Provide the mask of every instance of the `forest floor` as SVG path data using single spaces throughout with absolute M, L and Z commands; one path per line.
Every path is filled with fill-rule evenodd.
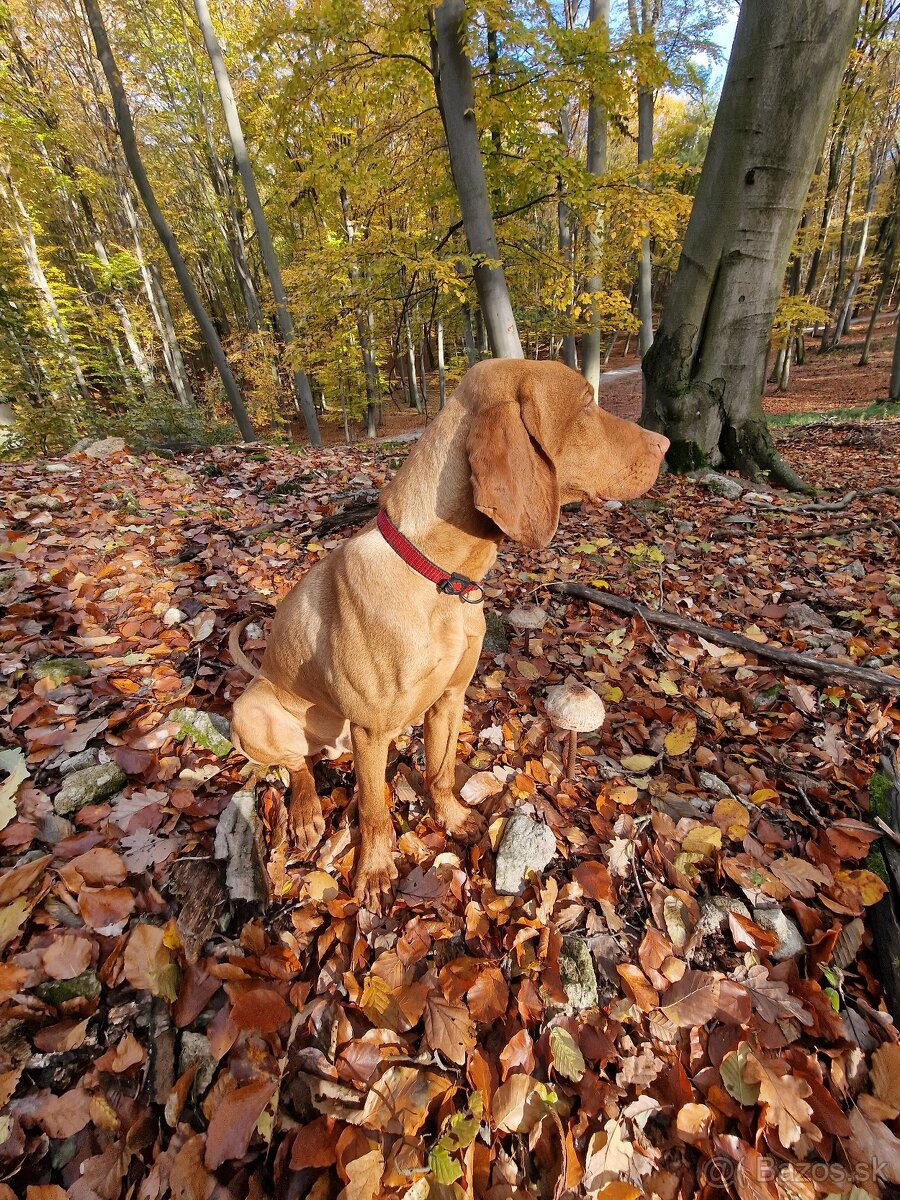
M 314 862 L 296 862 L 287 841 L 283 783 L 274 778 L 253 784 L 221 731 L 183 708 L 224 718 L 247 680 L 227 655 L 228 630 L 244 615 L 268 624 L 272 603 L 352 530 L 324 534 L 320 524 L 395 471 L 406 447 L 361 446 L 300 453 L 290 449 L 220 448 L 170 459 L 120 453 L 100 464 L 83 455 L 0 467 L 0 745 L 0 1110 L 0 1200 L 264 1200 L 460 1197 L 707 1197 L 868 1196 L 900 1184 L 900 1044 L 882 994 L 867 909 L 886 893 L 876 868 L 868 790 L 882 745 L 891 756 L 900 734 L 900 710 L 887 695 L 861 695 L 828 677 L 811 684 L 746 653 L 652 627 L 546 590 L 549 583 L 578 581 L 784 647 L 900 672 L 898 497 L 858 495 L 835 513 L 756 509 L 751 498 L 722 499 L 691 479 L 664 477 L 648 496 L 618 509 L 564 513 L 552 547 L 531 553 L 506 543 L 486 586 L 491 634 L 468 694 L 458 773 L 464 799 L 483 809 L 490 828 L 477 847 L 453 845 L 430 819 L 423 797 L 421 730 L 400 738 L 390 767 L 400 881 L 394 909 L 382 920 L 358 911 L 349 888 L 357 842 L 349 759 L 318 774 L 327 828 Z M 896 420 L 781 429 L 780 450 L 828 498 L 898 482 Z M 599 734 L 581 737 L 575 779 L 563 778 L 559 743 L 543 711 L 544 688 L 573 674 L 603 695 L 609 716 Z M 512 812 L 530 814 L 553 830 L 556 855 L 515 897 L 495 892 L 495 857 Z M 811 408 L 849 397 L 853 350 L 796 371 L 834 372 L 808 399 Z M 521 634 L 503 617 L 523 601 L 545 607 L 544 629 Z M 884 352 L 879 351 L 860 403 L 884 394 Z
M 862 316 L 855 320 L 849 335 L 837 350 L 823 355 L 818 353 L 818 343 L 810 339 L 804 365 L 793 365 L 789 390 L 781 393 L 774 384 L 768 384 L 764 404 L 765 412 L 777 417 L 863 408 L 886 399 L 895 332 L 895 314 L 887 314 L 878 320 L 869 362 L 864 368 L 858 365 L 869 318 Z M 633 353 L 623 356 L 621 342 L 601 376 L 601 404 L 616 415 L 636 419 L 640 414 L 642 381 L 639 358 Z M 399 387 L 395 387 L 384 409 L 384 418 L 378 437 L 385 440 L 410 436 L 423 427 L 423 418 L 404 403 Z M 335 421 L 324 421 L 321 427 L 326 445 L 343 443 L 343 429 Z M 438 382 L 435 372 L 427 375 L 429 420 L 437 411 Z M 353 434 L 362 436 L 358 425 Z

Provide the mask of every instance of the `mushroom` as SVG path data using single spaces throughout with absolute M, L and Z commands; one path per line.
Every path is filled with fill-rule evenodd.
M 547 624 L 548 615 L 545 609 L 533 604 L 527 604 L 515 607 L 508 613 L 506 619 L 508 623 L 518 630 L 540 630 Z
M 568 732 L 565 775 L 567 779 L 572 779 L 574 772 L 578 733 L 596 731 L 604 723 L 606 714 L 605 707 L 599 696 L 590 688 L 570 677 L 562 684 L 549 688 L 545 702 L 545 709 L 555 729 Z

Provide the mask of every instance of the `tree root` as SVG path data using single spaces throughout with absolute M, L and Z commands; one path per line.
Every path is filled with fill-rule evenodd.
M 546 585 L 548 590 L 577 598 L 631 616 L 638 616 L 649 624 L 655 624 L 734 648 L 780 665 L 789 673 L 813 678 L 827 684 L 838 682 L 844 683 L 863 693 L 900 695 L 900 677 L 833 659 L 824 659 L 759 643 L 718 626 L 712 626 L 665 611 L 652 609 L 607 592 L 576 583 L 552 583 Z
M 900 487 L 886 485 L 867 489 L 852 490 L 837 500 L 795 505 L 777 505 L 762 501 L 745 501 L 750 506 L 759 510 L 790 514 L 805 513 L 834 512 L 844 510 L 855 500 L 859 498 L 868 498 L 875 495 L 884 494 L 900 498 Z

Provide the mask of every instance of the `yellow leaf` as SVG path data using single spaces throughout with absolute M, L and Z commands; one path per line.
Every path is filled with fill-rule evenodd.
M 887 891 L 887 886 L 879 877 L 872 872 L 864 869 L 846 870 L 835 872 L 835 883 L 839 888 L 856 895 L 864 906 L 870 906 L 880 901 Z
M 621 760 L 621 764 L 624 770 L 630 773 L 643 773 L 649 770 L 657 761 L 655 756 L 638 754 L 627 756 Z
M 315 870 L 309 872 L 303 879 L 303 886 L 310 898 L 315 901 L 319 902 L 331 900 L 339 894 L 339 887 L 336 881 L 324 871 Z
M 675 756 L 683 754 L 691 747 L 696 737 L 697 731 L 696 719 L 692 716 L 680 722 L 665 736 L 665 748 L 668 754 Z
M 657 682 L 662 692 L 669 696 L 676 696 L 680 694 L 679 688 L 676 682 L 668 675 L 660 675 Z
M 751 798 L 754 803 L 760 805 L 770 801 L 778 799 L 778 793 L 770 788 L 762 788 L 757 790 L 752 794 Z
M 716 803 L 712 815 L 713 820 L 729 839 L 736 841 L 743 840 L 748 830 L 750 818 L 749 810 L 735 798 L 726 797 Z
M 682 848 L 685 853 L 709 856 L 715 851 L 721 849 L 722 843 L 722 830 L 716 826 L 703 825 L 692 828 L 682 840 Z

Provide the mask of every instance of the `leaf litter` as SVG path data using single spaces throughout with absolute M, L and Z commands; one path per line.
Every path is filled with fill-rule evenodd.
M 316 773 L 327 826 L 313 862 L 296 862 L 289 843 L 283 779 L 256 780 L 264 879 L 257 901 L 231 897 L 214 850 L 220 814 L 255 782 L 223 742 L 230 703 L 246 681 L 226 654 L 230 626 L 249 616 L 248 653 L 259 652 L 272 603 L 353 529 L 317 534 L 317 526 L 384 483 L 402 452 L 344 448 L 309 454 L 224 448 L 170 460 L 117 455 L 101 478 L 84 457 L 0 468 L 3 502 L 0 805 L 0 1198 L 354 1197 L 691 1196 L 724 1181 L 737 1196 L 879 1195 L 900 1183 L 900 1046 L 879 985 L 867 910 L 884 896 L 867 796 L 879 749 L 896 753 L 897 703 L 786 677 L 761 661 L 541 591 L 546 582 L 579 581 L 766 640 L 899 673 L 894 498 L 864 498 L 831 517 L 762 513 L 674 478 L 620 510 L 565 513 L 552 548 L 528 554 L 507 543 L 486 586 L 492 634 L 468 694 L 457 784 L 490 818 L 486 837 L 467 850 L 451 842 L 427 814 L 421 730 L 400 737 L 390 767 L 400 878 L 394 910 L 382 920 L 358 911 L 349 889 L 356 848 L 349 759 Z M 836 492 L 894 482 L 897 426 L 883 421 L 854 432 L 806 426 L 782 445 L 807 478 Z M 542 709 L 545 690 L 572 675 L 596 690 L 608 707 L 605 727 L 579 739 L 575 779 L 564 779 L 564 748 Z M 494 890 L 495 854 L 510 814 L 523 811 L 552 831 L 558 854 L 514 896 Z M 59 811 L 53 804 L 66 776 L 114 763 L 126 781 Z M 502 621 L 504 612 L 539 602 L 548 616 L 532 628 Z M 38 493 L 58 501 L 51 522 L 38 521 L 25 500 Z M 798 602 L 821 616 L 814 629 L 789 614 Z M 184 708 L 205 714 L 185 728 Z

